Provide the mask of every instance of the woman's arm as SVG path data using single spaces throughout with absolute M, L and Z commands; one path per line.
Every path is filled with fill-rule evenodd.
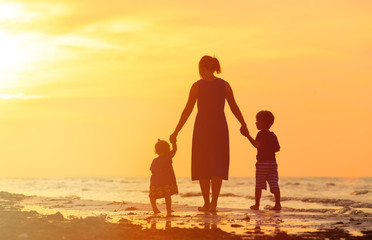
M 181 117 L 179 121 L 175 130 L 170 137 L 170 142 L 172 143 L 176 142 L 176 139 L 179 132 L 182 128 L 186 122 L 192 111 L 196 102 L 198 94 L 198 87 L 197 83 L 194 83 L 192 86 L 190 91 L 188 100 L 186 105 L 181 115 Z
M 242 134 L 246 136 L 249 134 L 246 124 L 238 106 L 235 101 L 232 89 L 228 82 L 225 82 L 226 90 L 226 98 L 232 112 L 236 118 L 237 118 L 240 123 L 242 127 L 241 128 Z

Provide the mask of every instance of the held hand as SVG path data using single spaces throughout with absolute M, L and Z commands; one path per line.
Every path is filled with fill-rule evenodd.
M 240 131 L 242 135 L 247 137 L 249 135 L 249 131 L 246 125 L 242 125 L 240 129 Z
M 170 142 L 173 144 L 177 142 L 177 134 L 176 133 L 172 133 L 169 138 Z

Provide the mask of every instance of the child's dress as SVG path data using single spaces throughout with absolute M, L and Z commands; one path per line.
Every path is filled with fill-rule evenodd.
M 174 172 L 172 165 L 172 159 L 170 153 L 158 157 L 154 159 L 151 165 L 150 169 L 152 172 L 150 183 L 150 191 L 149 196 L 155 198 L 164 198 L 165 196 L 169 196 L 178 193 L 178 189 Z

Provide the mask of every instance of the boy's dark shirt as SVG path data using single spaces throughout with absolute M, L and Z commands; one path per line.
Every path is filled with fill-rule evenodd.
M 276 161 L 275 152 L 279 151 L 280 147 L 278 140 L 276 136 L 273 132 L 267 131 L 259 131 L 257 135 L 255 140 L 259 142 L 261 147 L 257 148 L 257 155 L 256 157 L 258 162 L 265 161 Z

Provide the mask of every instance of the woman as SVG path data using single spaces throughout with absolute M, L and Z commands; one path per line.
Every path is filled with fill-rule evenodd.
M 199 71 L 201 79 L 193 84 L 191 88 L 188 101 L 177 126 L 170 138 L 170 142 L 175 142 L 178 134 L 190 115 L 197 100 L 198 111 L 195 122 L 193 135 L 192 150 L 192 180 L 199 180 L 202 194 L 204 201 L 204 205 L 199 207 L 199 211 L 205 211 L 216 212 L 217 203 L 223 179 L 228 180 L 229 158 L 229 133 L 224 111 L 225 99 L 226 99 L 232 112 L 241 124 L 241 131 L 248 132 L 244 119 L 235 101 L 231 87 L 227 82 L 214 76 L 214 72 L 219 73 L 221 72 L 220 64 L 217 58 L 213 58 L 210 56 L 203 56 L 199 63 Z M 209 199 L 210 187 L 212 185 L 212 200 Z

